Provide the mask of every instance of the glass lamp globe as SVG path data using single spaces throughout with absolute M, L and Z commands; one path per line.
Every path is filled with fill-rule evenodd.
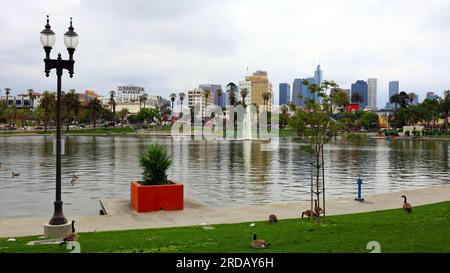
M 64 42 L 67 48 L 70 49 L 75 49 L 77 46 L 79 41 L 79 37 L 77 33 L 75 32 L 73 27 L 72 24 L 72 17 L 70 21 L 69 31 L 67 31 L 64 35 Z
M 47 16 L 47 23 L 44 30 L 40 32 L 40 39 L 43 46 L 44 47 L 50 47 L 50 49 L 54 45 L 56 40 L 56 36 L 54 32 L 51 30 L 51 26 L 49 24 L 49 16 Z

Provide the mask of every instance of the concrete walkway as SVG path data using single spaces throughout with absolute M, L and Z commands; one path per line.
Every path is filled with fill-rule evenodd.
M 102 199 L 102 204 L 108 215 L 102 216 L 78 216 L 73 218 L 76 222 L 78 232 L 108 231 L 119 230 L 186 226 L 249 222 L 267 220 L 270 214 L 276 214 L 279 219 L 291 219 L 300 217 L 301 211 L 309 208 L 310 202 L 283 203 L 234 208 L 210 208 L 193 201 L 187 200 L 185 210 L 173 212 L 164 211 L 153 213 L 138 214 L 130 209 L 129 200 L 111 199 Z M 409 202 L 414 206 L 450 201 L 450 185 L 411 190 L 406 191 L 365 196 L 366 200 L 364 203 L 355 202 L 353 198 L 340 198 L 327 201 L 327 215 L 338 215 L 401 208 L 403 203 L 400 195 L 406 194 Z M 14 219 L 0 220 L 0 238 L 39 235 L 43 234 L 43 226 L 49 219 Z

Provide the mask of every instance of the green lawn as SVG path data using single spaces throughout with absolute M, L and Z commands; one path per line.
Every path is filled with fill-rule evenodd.
M 135 129 L 128 127 L 117 127 L 105 128 L 101 127 L 103 128 L 99 128 L 93 129 L 94 128 L 80 129 L 70 129 L 69 131 L 65 131 L 65 129 L 63 129 L 63 134 L 72 135 L 100 135 L 121 134 L 131 134 L 135 133 Z
M 258 222 L 255 227 L 250 227 L 249 223 L 237 224 L 215 225 L 213 230 L 207 230 L 200 226 L 176 228 L 87 233 L 79 234 L 79 242 L 81 246 L 81 252 L 190 252 L 198 253 L 225 252 L 261 253 L 266 252 L 317 252 L 324 253 L 333 252 L 366 253 L 370 251 L 365 248 L 370 241 L 378 241 L 381 245 L 381 252 L 450 252 L 450 202 L 446 202 L 414 208 L 413 214 L 406 214 L 400 209 L 387 211 L 339 216 L 328 217 L 326 224 L 318 225 L 304 219 L 283 220 L 274 225 L 270 225 L 266 222 Z M 67 252 L 64 246 L 53 245 L 39 246 L 26 246 L 27 241 L 38 239 L 36 237 L 18 238 L 16 242 L 9 242 L 5 239 L 0 239 L 0 252 Z M 259 238 L 269 241 L 272 245 L 268 249 L 254 250 L 249 246 L 254 232 L 258 234 Z

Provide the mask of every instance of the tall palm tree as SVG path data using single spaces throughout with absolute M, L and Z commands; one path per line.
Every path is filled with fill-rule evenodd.
M 54 108 L 56 104 L 56 99 L 54 94 L 47 91 L 45 91 L 42 96 L 42 98 L 40 102 L 40 106 L 38 106 L 44 110 L 45 131 L 46 133 L 48 129 L 49 119 L 50 121 L 50 116 L 53 112 Z
M 115 95 L 115 91 L 113 90 L 111 91 L 110 92 L 110 96 L 109 103 L 111 107 L 112 115 L 113 113 L 113 120 L 115 124 L 116 118 L 116 106 Z
M 204 91 L 205 105 L 205 109 L 203 110 L 204 116 L 203 114 L 204 123 L 206 123 L 206 113 L 208 105 L 208 100 L 211 94 L 211 91 L 210 90 L 206 90 Z
M 89 105 L 88 105 L 92 112 L 92 118 L 94 129 L 96 129 L 97 123 L 97 115 L 100 110 L 101 112 L 102 106 L 100 100 L 97 98 L 95 98 L 89 102 Z
M 449 122 L 448 123 L 450 108 L 450 90 L 446 90 L 448 91 L 444 91 L 444 96 L 441 100 L 440 98 L 440 109 L 443 114 L 444 121 L 445 127 L 445 132 L 448 132 Z
M 183 103 L 184 100 L 186 95 L 184 92 L 180 92 L 178 96 L 179 96 L 181 106 L 180 104 L 180 115 L 182 115 Z
M 268 108 L 268 104 L 270 103 L 268 103 L 271 98 L 271 93 L 269 92 L 263 92 L 261 95 L 263 99 L 264 105 L 266 108 L 267 110 Z
M 9 106 L 9 97 L 11 89 L 9 88 L 5 88 L 6 99 L 7 107 Z
M 360 93 L 361 92 L 356 92 L 352 94 L 351 99 L 352 103 L 360 104 L 364 102 L 364 98 L 363 97 Z
M 245 109 L 246 105 L 245 100 L 249 93 L 249 91 L 245 88 L 243 88 L 240 92 L 240 93 L 242 100 L 242 104 L 244 107 Z
M 229 105 L 235 106 L 237 102 L 236 98 L 237 86 L 232 82 L 231 82 L 227 85 L 228 91 L 227 90 L 228 96 L 228 101 Z
M 390 97 L 389 101 L 391 102 L 389 103 L 394 103 L 395 107 L 396 110 L 398 106 L 401 102 L 401 98 L 400 94 L 394 94 L 394 95 Z
M 29 118 L 31 121 L 32 117 L 32 114 L 34 101 L 35 97 L 33 93 L 33 89 L 29 88 L 31 89 L 28 89 L 29 103 Z
M 171 93 L 173 94 L 170 94 L 171 106 L 173 112 L 174 104 L 174 103 L 177 97 L 176 93 Z

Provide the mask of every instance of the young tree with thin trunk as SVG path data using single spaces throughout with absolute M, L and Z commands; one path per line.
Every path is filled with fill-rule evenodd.
M 316 211 L 320 205 L 321 196 L 322 194 L 323 208 L 323 212 L 325 216 L 325 185 L 324 168 L 325 164 L 324 159 L 324 147 L 331 139 L 334 133 L 336 127 L 335 122 L 331 117 L 331 97 L 327 95 L 327 91 L 332 88 L 340 88 L 337 84 L 331 81 L 326 81 L 319 85 L 309 84 L 306 80 L 304 83 L 308 88 L 310 92 L 320 98 L 321 103 L 317 102 L 313 99 L 307 98 L 304 99 L 306 105 L 303 109 L 296 112 L 290 123 L 296 130 L 299 137 L 303 143 L 302 149 L 310 154 L 311 173 L 311 210 Z M 317 222 L 320 223 L 320 215 L 318 213 Z

